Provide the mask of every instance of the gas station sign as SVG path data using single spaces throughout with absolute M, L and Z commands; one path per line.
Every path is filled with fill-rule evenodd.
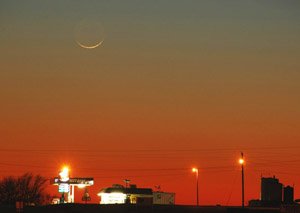
M 68 193 L 70 190 L 70 185 L 66 184 L 60 184 L 58 190 L 60 193 Z
M 51 184 L 54 185 L 58 185 L 58 189 L 59 193 L 61 193 L 60 203 L 74 203 L 74 190 L 75 186 L 79 188 L 85 188 L 85 193 L 84 198 L 86 202 L 90 200 L 90 198 L 87 189 L 88 186 L 94 185 L 94 179 L 90 177 L 86 178 L 70 178 L 69 169 L 67 166 L 63 167 L 63 168 L 59 174 L 59 177 L 57 177 L 50 179 Z
M 57 177 L 52 180 L 52 181 L 54 185 L 68 184 L 75 185 L 84 185 L 89 186 L 94 185 L 94 179 L 92 178 L 70 178 L 66 181 L 63 181 L 59 178 Z

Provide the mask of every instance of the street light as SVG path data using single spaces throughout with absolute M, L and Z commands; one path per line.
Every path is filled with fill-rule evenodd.
M 244 159 L 240 158 L 242 159 L 239 159 L 239 162 L 242 166 L 244 163 Z
M 192 172 L 196 174 L 196 197 L 197 201 L 196 199 L 197 205 L 198 206 L 199 205 L 199 201 L 198 190 L 198 181 L 199 183 L 198 179 L 199 181 L 198 174 L 198 168 L 194 168 L 196 167 L 192 168 Z
M 69 168 L 66 166 L 64 166 L 59 174 L 60 178 L 61 181 L 65 182 L 69 180 Z
M 241 158 L 239 160 L 239 164 L 241 165 L 242 177 L 242 206 L 244 209 L 244 164 L 245 164 L 243 152 L 241 152 Z

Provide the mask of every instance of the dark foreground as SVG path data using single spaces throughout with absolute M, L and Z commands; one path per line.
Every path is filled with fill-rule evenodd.
M 263 208 L 247 208 L 243 209 L 236 207 L 228 207 L 214 206 L 202 207 L 178 205 L 172 206 L 157 205 L 149 206 L 125 205 L 114 205 L 82 204 L 66 204 L 62 205 L 52 205 L 37 207 L 26 207 L 23 209 L 23 213 L 280 213 L 279 209 Z M 0 207 L 0 213 L 7 213 L 16 212 L 16 209 L 11 207 Z

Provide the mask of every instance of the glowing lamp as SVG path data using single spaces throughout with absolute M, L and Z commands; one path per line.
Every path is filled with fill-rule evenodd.
M 65 182 L 69 180 L 69 168 L 67 167 L 63 167 L 62 171 L 59 173 L 60 179 L 61 181 Z
M 239 158 L 239 164 L 243 165 L 245 161 L 243 161 L 245 160 L 241 158 L 240 160 Z
M 197 173 L 198 173 L 198 169 L 196 168 L 192 168 L 192 172 Z

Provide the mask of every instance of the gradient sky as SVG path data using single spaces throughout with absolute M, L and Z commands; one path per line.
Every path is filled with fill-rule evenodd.
M 28 171 L 50 177 L 56 176 L 63 162 L 71 166 L 73 176 L 94 176 L 96 184 L 91 188 L 92 202 L 99 202 L 95 195 L 100 189 L 128 178 L 139 186 L 146 187 L 161 185 L 162 190 L 176 192 L 176 203 L 195 204 L 195 176 L 190 171 L 191 166 L 198 166 L 200 178 L 200 204 L 207 205 L 221 204 L 240 205 L 240 170 L 236 162 L 242 149 L 247 160 L 246 171 L 246 200 L 260 197 L 260 176 L 276 175 L 285 184 L 295 184 L 296 197 L 300 199 L 300 144 L 300 1 L 296 0 L 243 0 L 184 0 L 147 1 L 137 0 L 102 1 L 98 0 L 79 1 L 0 0 L 0 176 L 19 175 Z M 92 50 L 83 49 L 76 44 L 76 27 L 86 19 L 103 25 L 104 41 L 100 47 Z M 57 188 L 49 187 L 54 193 Z

